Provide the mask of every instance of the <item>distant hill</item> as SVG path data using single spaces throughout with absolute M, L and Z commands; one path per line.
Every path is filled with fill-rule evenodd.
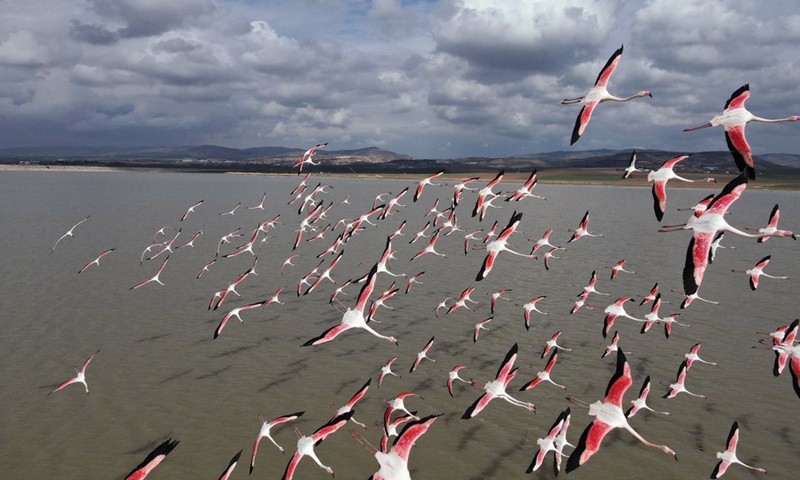
M 283 171 L 302 157 L 304 149 L 279 146 L 266 146 L 241 149 L 210 145 L 199 146 L 141 147 L 40 147 L 0 149 L 0 163 L 87 164 L 108 164 L 118 166 L 143 166 L 252 171 Z M 629 163 L 631 150 L 596 150 L 543 152 L 499 158 L 479 157 L 468 157 L 452 159 L 419 159 L 374 147 L 351 150 L 335 150 L 325 147 L 317 150 L 314 158 L 324 165 L 323 170 L 336 171 L 433 171 L 444 169 L 450 172 L 493 171 L 504 169 L 511 171 L 531 171 L 535 169 L 574 168 L 578 169 L 597 168 L 624 169 Z M 725 151 L 696 152 L 680 164 L 680 172 L 735 173 L 736 169 L 730 153 Z M 758 171 L 777 173 L 784 171 L 799 174 L 796 169 L 800 168 L 800 155 L 788 154 L 765 154 L 755 156 Z M 685 153 L 645 149 L 637 151 L 637 167 L 656 170 L 665 160 Z

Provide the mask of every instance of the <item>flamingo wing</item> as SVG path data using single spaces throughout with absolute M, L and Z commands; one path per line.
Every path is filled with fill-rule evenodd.
M 423 435 L 440 415 L 433 415 L 408 423 L 403 429 L 395 440 L 391 450 L 401 457 L 404 461 L 408 462 L 411 449 L 416 441 Z

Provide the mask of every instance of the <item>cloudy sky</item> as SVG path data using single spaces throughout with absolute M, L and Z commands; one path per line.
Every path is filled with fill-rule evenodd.
M 682 151 L 726 150 L 721 128 L 685 133 L 681 129 L 704 123 L 721 110 L 732 92 L 747 82 L 752 86 L 748 109 L 760 117 L 780 118 L 800 113 L 800 12 L 793 2 L 675 0 L 273 0 L 0 0 L 0 147 L 88 145 L 144 146 L 213 144 L 236 148 L 275 145 L 303 148 L 327 140 L 330 150 L 375 146 L 420 158 L 451 158 L 465 156 L 501 156 L 558 150 L 652 148 Z M 579 105 L 561 106 L 561 99 L 586 94 L 608 57 L 623 43 L 625 52 L 609 86 L 610 93 L 625 97 L 641 90 L 651 90 L 654 97 L 599 106 L 585 135 L 571 148 L 568 143 Z M 800 123 L 750 124 L 747 135 L 755 153 L 800 153 Z

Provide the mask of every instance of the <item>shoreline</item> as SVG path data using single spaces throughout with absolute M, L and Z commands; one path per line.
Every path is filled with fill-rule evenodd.
M 537 177 L 538 182 L 544 185 L 583 185 L 629 187 L 651 187 L 644 174 L 624 180 L 620 177 L 623 169 L 610 168 L 574 169 L 549 169 L 538 172 Z M 55 172 L 103 173 L 120 172 L 206 173 L 212 174 L 280 176 L 298 177 L 295 173 L 221 171 L 208 171 L 200 169 L 177 170 L 152 167 L 133 167 L 34 165 L 0 164 L 0 171 Z M 320 176 L 335 178 L 356 178 L 370 180 L 395 180 L 408 179 L 413 177 L 414 181 L 426 177 L 427 173 L 349 173 L 311 172 Z M 764 179 L 762 174 L 762 179 L 750 182 L 750 188 L 789 191 L 800 190 L 800 182 L 793 180 L 782 181 L 778 178 L 768 177 Z M 481 182 L 491 180 L 497 172 L 461 172 L 459 173 L 446 173 L 439 178 L 443 181 L 460 181 L 466 178 L 479 177 Z M 692 183 L 675 181 L 670 184 L 670 188 L 709 188 L 708 182 L 702 181 L 707 175 L 684 173 L 686 177 L 696 181 Z M 528 178 L 531 172 L 507 172 L 504 177 L 502 183 L 524 183 Z M 717 185 L 724 185 L 735 176 L 730 174 L 717 175 Z

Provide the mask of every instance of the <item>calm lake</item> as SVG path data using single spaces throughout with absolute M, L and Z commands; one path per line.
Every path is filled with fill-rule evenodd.
M 379 469 L 374 457 L 347 433 L 355 428 L 374 445 L 379 445 L 385 401 L 404 391 L 416 392 L 405 404 L 421 416 L 442 415 L 417 443 L 409 462 L 413 479 L 553 478 L 552 453 L 537 473 L 525 475 L 538 444 L 563 408 L 573 407 L 568 440 L 575 445 L 592 416 L 564 399 L 567 394 L 591 403 L 602 398 L 615 366 L 615 355 L 600 359 L 611 338 L 602 338 L 603 312 L 585 307 L 571 316 L 573 302 L 596 269 L 598 290 L 610 296 L 590 295 L 586 303 L 603 308 L 619 297 L 635 297 L 626 310 L 639 319 L 651 310 L 638 304 L 657 281 L 665 301 L 659 314 L 682 313 L 668 340 L 659 324 L 640 335 L 641 324 L 622 317 L 614 325 L 633 371 L 633 385 L 624 397 L 627 408 L 648 374 L 654 383 L 648 404 L 672 416 L 641 412 L 629 421 L 646 439 L 675 449 L 679 462 L 636 441 L 628 432 L 611 432 L 593 457 L 568 479 L 708 478 L 735 419 L 740 425 L 739 459 L 767 469 L 771 478 L 793 478 L 800 467 L 799 403 L 789 372 L 772 376 L 773 352 L 758 343 L 769 332 L 798 318 L 799 242 L 775 237 L 764 243 L 727 234 L 699 292 L 720 305 L 697 302 L 682 311 L 682 270 L 690 232 L 658 233 L 649 188 L 540 185 L 534 192 L 548 198 L 496 203 L 481 223 L 470 215 L 477 193 L 465 192 L 456 211 L 460 231 L 439 238 L 436 250 L 447 255 L 412 258 L 428 241 L 408 242 L 433 216 L 424 216 L 438 197 L 440 210 L 449 206 L 454 184 L 426 187 L 418 203 L 411 202 L 420 175 L 401 180 L 310 177 L 309 190 L 320 182 L 331 186 L 316 199 L 333 207 L 319 227 L 368 212 L 377 194 L 411 188 L 392 215 L 358 233 L 345 245 L 342 260 L 330 274 L 337 283 L 363 276 L 379 259 L 388 236 L 407 220 L 389 270 L 410 275 L 425 272 L 407 295 L 405 279 L 378 275 L 373 301 L 396 280 L 400 291 L 375 316 L 374 330 L 398 338 L 398 347 L 358 329 L 345 332 L 328 344 L 301 348 L 302 344 L 340 322 L 342 316 L 328 301 L 337 285 L 325 281 L 310 295 L 296 296 L 297 281 L 316 266 L 343 226 L 291 251 L 301 219 L 290 193 L 303 177 L 139 172 L 52 172 L 6 171 L 0 173 L 0 241 L 5 254 L 0 279 L 3 333 L 0 337 L 0 464 L 3 478 L 120 479 L 170 436 L 181 443 L 150 476 L 154 479 L 216 479 L 237 451 L 245 450 L 233 478 L 246 479 L 252 446 L 260 427 L 258 420 L 304 410 L 301 419 L 272 429 L 272 437 L 287 450 L 283 456 L 269 441 L 262 441 L 252 478 L 280 478 L 296 447 L 295 425 L 306 436 L 328 421 L 370 377 L 372 386 L 354 410 L 367 430 L 350 423 L 315 449 L 339 479 L 365 479 Z M 551 243 L 566 246 L 545 270 L 540 249 L 538 260 L 501 253 L 487 279 L 475 281 L 486 251 L 464 251 L 464 234 L 508 222 L 515 208 L 524 216 L 508 245 L 526 254 L 546 230 L 552 228 Z M 507 389 L 513 397 L 536 404 L 536 414 L 496 399 L 474 420 L 460 417 L 482 390 L 457 382 L 452 399 L 445 388 L 449 369 L 463 363 L 462 378 L 490 381 L 513 343 L 519 344 L 518 374 Z M 775 203 L 781 207 L 780 227 L 800 231 L 800 193 L 757 190 L 755 181 L 732 207 L 726 221 L 737 227 L 763 228 Z M 254 228 L 280 214 L 281 224 L 258 237 L 256 274 L 247 277 L 216 311 L 207 309 L 210 299 L 253 265 L 253 254 L 221 258 L 249 240 Z M 664 225 L 684 222 L 690 212 L 676 212 L 723 188 L 722 183 L 700 189 L 669 188 Z M 541 347 L 558 330 L 564 348 L 551 374 L 567 391 L 546 383 L 526 392 L 517 391 L 545 366 Z M 172 237 L 181 229 L 175 247 L 202 230 L 193 247 L 175 249 L 157 282 L 132 291 L 130 287 L 153 276 L 167 254 L 139 263 L 145 247 Z M 701 357 L 718 365 L 694 364 L 685 386 L 707 400 L 683 394 L 663 400 L 687 351 L 699 341 Z M 243 311 L 214 339 L 216 326 L 230 309 L 268 299 L 281 286 L 283 304 Z M 765 272 L 791 280 L 764 279 L 753 292 L 743 271 L 768 254 L 773 258 Z M 435 316 L 437 304 L 474 286 L 473 307 Z M 90 395 L 78 384 L 47 395 L 96 351 L 86 374 Z M 477 342 L 471 338 L 475 324 L 489 317 L 491 293 L 510 288 Z M 591 212 L 589 230 L 605 236 L 565 244 L 587 210 Z M 321 479 L 330 477 L 310 459 L 302 460 L 294 478 Z M 536 305 L 549 316 L 532 313 L 531 330 L 525 330 L 522 305 L 537 296 L 547 296 Z M 243 235 L 220 247 L 220 257 L 199 280 L 200 269 L 214 258 L 221 237 L 239 227 Z M 432 336 L 436 341 L 417 370 L 408 373 L 416 354 Z M 338 299 L 353 308 L 361 285 L 349 285 Z M 377 382 L 381 367 L 393 356 L 396 376 Z M 730 479 L 760 476 L 735 465 L 726 473 Z M 624 258 L 627 271 L 610 280 L 611 267 Z M 89 219 L 51 250 L 60 236 L 89 214 Z M 97 265 L 76 273 L 88 262 L 114 247 Z M 205 202 L 181 223 L 185 209 L 200 200 Z M 280 265 L 293 253 L 300 255 L 281 274 Z M 496 191 L 511 192 L 520 185 L 505 182 Z M 257 205 L 266 191 L 265 210 L 246 208 Z M 234 215 L 220 215 L 240 204 Z M 320 271 L 334 258 L 326 255 Z

